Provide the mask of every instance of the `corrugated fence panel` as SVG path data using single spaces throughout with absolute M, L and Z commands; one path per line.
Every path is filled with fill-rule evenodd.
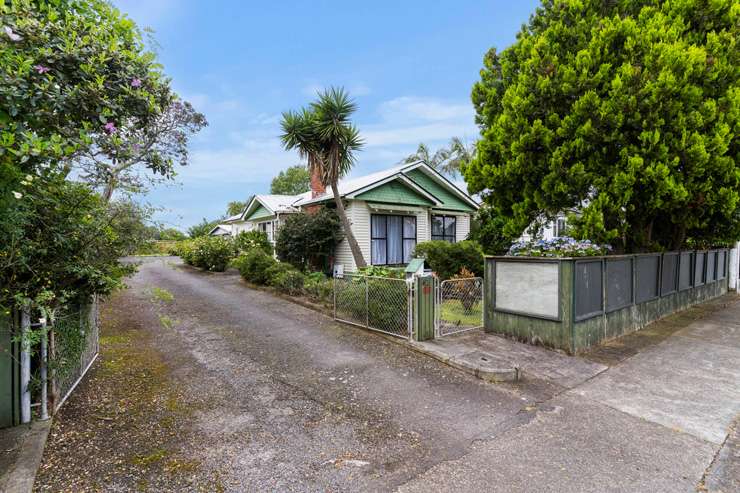
M 662 258 L 661 281 L 661 296 L 665 296 L 677 291 L 678 270 L 678 253 L 671 252 L 669 253 L 665 253 Z
M 683 252 L 680 254 L 679 267 L 679 280 L 678 284 L 680 292 L 681 291 L 688 289 L 692 286 L 692 271 L 694 254 L 691 252 Z
M 593 261 L 576 261 L 575 266 L 575 316 L 577 320 L 582 320 L 603 313 L 602 296 L 603 283 L 602 262 L 600 259 Z
M 718 266 L 717 273 L 718 271 L 717 279 L 724 279 L 726 276 L 726 256 L 727 250 L 723 250 L 718 253 Z
M 606 310 L 609 312 L 631 305 L 633 297 L 632 274 L 632 258 L 623 258 L 625 259 L 610 260 L 606 260 Z
M 642 255 L 636 257 L 635 264 L 635 302 L 638 303 L 649 301 L 658 297 L 659 293 L 659 283 L 660 255 Z

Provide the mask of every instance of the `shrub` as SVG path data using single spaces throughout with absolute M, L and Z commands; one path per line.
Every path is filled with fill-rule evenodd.
M 240 255 L 234 262 L 235 267 L 239 270 L 242 277 L 247 281 L 262 285 L 267 284 L 269 279 L 268 274 L 268 270 L 278 262 L 272 256 L 259 249 L 254 249 L 244 254 Z
M 298 213 L 288 215 L 278 232 L 275 248 L 276 254 L 281 261 L 287 262 L 302 270 L 312 267 L 322 270 L 328 266 L 328 258 L 333 254 L 335 247 L 343 237 L 340 221 L 335 211 L 324 207 L 315 213 Z
M 187 264 L 212 271 L 223 272 L 226 268 L 233 256 L 233 245 L 231 239 L 221 237 L 201 236 L 190 241 L 178 249 L 180 255 Z
M 267 270 L 270 277 L 268 283 L 271 286 L 286 294 L 295 295 L 301 294 L 305 281 L 305 275 L 290 265 L 285 263 L 276 264 L 281 267 L 277 269 L 273 267 Z
M 395 268 L 380 266 L 376 266 L 372 265 L 359 269 L 358 272 L 366 276 L 381 277 L 399 279 L 403 279 L 405 276 L 405 270 L 402 268 Z
M 333 283 L 332 279 L 328 279 L 322 272 L 313 272 L 305 276 L 304 287 L 305 293 L 310 297 L 320 301 L 327 301 L 333 296 Z
M 245 253 L 254 249 L 259 249 L 270 255 L 273 255 L 273 248 L 268 238 L 266 233 L 262 231 L 253 230 L 251 231 L 245 231 L 238 234 L 234 239 L 235 250 L 239 253 Z
M 588 240 L 578 240 L 568 237 L 557 237 L 550 240 L 539 240 L 521 241 L 514 243 L 506 255 L 519 256 L 548 257 L 569 257 L 598 256 L 607 254 L 613 249 L 608 245 L 599 245 Z
M 174 243 L 170 246 L 167 253 L 170 255 L 183 257 L 184 253 L 190 246 L 191 240 L 181 240 Z
M 482 249 L 478 243 L 469 240 L 453 243 L 437 240 L 418 244 L 414 252 L 414 256 L 424 258 L 432 270 L 442 279 L 448 279 L 458 273 L 464 268 L 478 276 L 482 276 L 484 271 L 484 259 Z

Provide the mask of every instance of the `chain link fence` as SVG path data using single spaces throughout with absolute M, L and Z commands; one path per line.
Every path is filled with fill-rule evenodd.
M 437 291 L 436 310 L 436 322 L 437 333 L 439 337 L 470 330 L 481 328 L 483 324 L 484 303 L 483 298 L 483 278 L 475 277 L 476 278 L 454 279 L 446 280 L 441 282 Z
M 61 315 L 55 320 L 52 329 L 53 341 L 51 349 L 50 362 L 53 401 L 55 411 L 62 405 L 92 364 L 99 352 L 99 336 L 98 301 L 95 297 L 91 302 Z
M 413 286 L 402 279 L 398 279 L 350 274 L 344 274 L 343 277 L 334 278 L 334 318 L 339 321 L 360 326 L 395 336 L 406 338 L 410 337 L 412 325 L 412 310 Z

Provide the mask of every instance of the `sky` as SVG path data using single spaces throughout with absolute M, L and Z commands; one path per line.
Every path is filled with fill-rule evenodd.
M 354 119 L 366 144 L 350 176 L 359 176 L 393 166 L 413 152 L 421 141 L 435 150 L 455 135 L 472 144 L 479 136 L 469 92 L 478 78 L 485 52 L 493 46 L 500 50 L 510 45 L 539 2 L 535 0 L 499 1 L 462 0 L 456 1 L 378 0 L 371 2 L 326 1 L 148 0 L 114 0 L 114 4 L 142 27 L 153 29 L 158 57 L 178 94 L 205 115 L 210 125 L 190 140 L 190 165 L 179 168 L 175 183 L 155 186 L 142 200 L 160 209 L 155 218 L 167 225 L 185 230 L 203 218 L 212 219 L 224 215 L 228 201 L 245 200 L 254 193 L 269 193 L 270 180 L 281 170 L 300 162 L 295 152 L 284 151 L 279 143 L 281 112 L 298 109 L 315 99 L 316 91 L 333 85 L 346 88 L 359 106 Z

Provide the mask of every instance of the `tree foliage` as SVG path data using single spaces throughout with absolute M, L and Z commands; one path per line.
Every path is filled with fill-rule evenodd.
M 517 238 L 505 232 L 506 219 L 498 214 L 492 207 L 484 205 L 477 212 L 471 223 L 471 230 L 468 239 L 475 241 L 480 245 L 485 253 L 491 255 L 504 255 Z
M 122 189 L 128 192 L 139 192 L 145 189 L 148 174 L 142 173 L 140 167 L 146 170 L 153 176 L 171 180 L 175 175 L 175 165 L 186 166 L 189 160 L 188 144 L 190 135 L 195 133 L 208 124 L 205 117 L 194 109 L 190 103 L 181 100 L 166 86 L 162 86 L 153 94 L 160 109 L 157 114 L 143 122 L 138 118 L 131 118 L 119 122 L 117 126 L 96 134 L 92 145 L 78 155 L 74 163 L 80 167 L 82 176 L 102 191 L 103 198 L 108 202 L 115 190 Z M 145 82 L 136 79 L 137 88 L 141 88 Z
M 220 223 L 221 219 L 211 220 L 204 218 L 200 222 L 190 227 L 187 232 L 190 238 L 195 238 L 208 235 L 212 229 Z
M 284 195 L 297 195 L 306 192 L 310 189 L 310 175 L 306 167 L 300 165 L 296 165 L 279 172 L 279 174 L 271 181 L 271 194 Z
M 357 128 L 351 122 L 350 118 L 356 109 L 356 105 L 350 98 L 347 92 L 340 88 L 331 88 L 318 94 L 318 99 L 299 111 L 290 111 L 283 113 L 281 124 L 283 131 L 281 138 L 285 149 L 298 151 L 299 157 L 307 159 L 309 174 L 317 173 L 324 185 L 331 187 L 337 212 L 343 226 L 356 266 L 361 268 L 366 266 L 366 262 L 352 230 L 338 188 L 338 182 L 350 171 L 356 160 L 355 153 L 361 149 L 364 145 Z
M 126 251 L 124 235 L 111 212 L 88 185 L 67 180 L 71 162 L 103 135 L 110 136 L 121 122 L 136 121 L 145 126 L 161 112 L 159 94 L 169 93 L 169 81 L 163 74 L 152 53 L 147 51 L 137 27 L 108 2 L 101 0 L 9 0 L 0 3 L 0 285 L 2 289 L 1 305 L 5 310 L 32 303 L 49 310 L 75 298 L 80 299 L 92 294 L 105 294 L 119 284 L 123 275 L 132 269 L 119 264 L 118 259 Z
M 581 216 L 575 235 L 613 244 L 618 250 L 634 251 L 681 247 L 688 238 L 713 242 L 738 237 L 740 188 L 739 148 L 736 136 L 740 119 L 740 48 L 737 43 L 740 4 L 731 0 L 678 2 L 617 0 L 613 2 L 546 0 L 518 35 L 516 43 L 499 54 L 494 48 L 485 56 L 481 79 L 474 86 L 472 96 L 482 134 L 476 159 L 462 170 L 471 192 L 480 193 L 506 219 L 506 233 L 516 237 L 538 216 L 552 217 L 558 212 L 580 206 Z
M 456 178 L 462 167 L 472 160 L 476 151 L 475 146 L 466 144 L 463 140 L 458 137 L 453 137 L 447 147 L 442 147 L 433 153 L 426 144 L 420 143 L 416 151 L 401 161 L 406 164 L 421 162 L 440 172 L 449 176 L 449 177 Z
M 343 237 L 340 220 L 334 210 L 324 207 L 314 213 L 298 213 L 288 215 L 279 229 L 275 247 L 276 254 L 281 261 L 287 262 L 300 269 L 313 268 L 323 270 L 328 266 L 328 259 L 334 252 L 335 247 Z

